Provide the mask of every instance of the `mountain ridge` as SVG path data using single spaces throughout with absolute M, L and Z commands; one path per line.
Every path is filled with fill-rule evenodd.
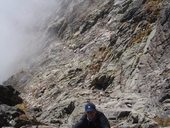
M 118 127 L 122 128 L 127 127 L 146 127 L 144 128 L 169 126 L 169 105 L 169 76 L 170 62 L 169 58 L 170 22 L 170 5 L 168 1 L 164 0 L 127 0 L 115 1 L 111 0 L 99 1 L 94 0 L 78 1 L 69 1 L 65 0 L 61 5 L 61 9 L 58 13 L 53 23 L 50 23 L 47 29 L 48 43 L 37 60 L 28 71 L 22 71 L 8 79 L 4 84 L 6 85 L 10 84 L 22 92 L 21 96 L 28 104 L 29 108 L 40 108 L 40 111 L 31 113 L 39 120 L 44 123 L 55 125 L 54 127 L 62 128 L 69 127 L 77 121 L 83 112 L 83 105 L 89 100 L 95 103 L 99 110 L 103 111 L 108 118 L 113 128 Z

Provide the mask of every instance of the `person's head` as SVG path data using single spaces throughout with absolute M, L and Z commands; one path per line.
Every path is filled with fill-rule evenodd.
M 96 108 L 94 104 L 90 102 L 86 104 L 85 107 L 85 112 L 87 116 L 88 120 L 93 120 L 95 118 L 96 114 Z

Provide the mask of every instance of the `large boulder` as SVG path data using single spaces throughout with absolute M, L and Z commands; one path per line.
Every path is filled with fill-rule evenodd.
M 19 94 L 19 92 L 15 90 L 12 86 L 4 86 L 0 85 L 0 104 L 6 104 L 10 106 L 14 106 L 14 105 L 22 103 L 24 101 L 18 96 Z
M 25 112 L 24 107 L 20 107 L 18 106 L 23 106 L 23 101 L 21 97 L 19 97 L 19 94 L 21 94 L 17 91 L 11 86 L 6 86 L 0 85 L 0 127 L 9 127 L 7 126 L 18 128 L 25 125 L 32 124 L 32 122 L 36 122 L 28 118 L 26 113 Z

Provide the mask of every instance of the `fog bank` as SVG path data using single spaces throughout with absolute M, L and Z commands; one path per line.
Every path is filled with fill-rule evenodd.
M 41 43 L 43 43 L 42 39 L 43 31 L 44 33 L 44 28 L 43 28 L 45 24 L 56 9 L 57 5 L 57 0 L 3 0 L 5 1 L 0 1 L 0 51 L 0 83 L 5 80 L 19 70 L 29 65 L 26 61 L 29 57 L 37 52 L 41 47 Z

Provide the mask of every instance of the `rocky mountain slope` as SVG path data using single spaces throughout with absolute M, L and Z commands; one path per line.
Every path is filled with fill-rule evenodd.
M 36 126 L 40 128 L 44 127 L 53 128 L 69 128 L 79 119 L 84 110 L 83 109 L 85 103 L 90 100 L 96 104 L 97 108 L 105 113 L 109 120 L 112 128 L 149 128 L 166 127 L 170 126 L 170 44 L 170 0 L 63 0 L 56 14 L 54 14 L 53 22 L 49 23 L 46 33 L 47 37 L 47 45 L 28 70 L 21 71 L 10 78 L 3 84 L 8 85 L 13 85 L 14 88 L 21 92 L 21 96 L 25 101 L 23 104 L 31 110 L 27 113 L 43 124 Z

